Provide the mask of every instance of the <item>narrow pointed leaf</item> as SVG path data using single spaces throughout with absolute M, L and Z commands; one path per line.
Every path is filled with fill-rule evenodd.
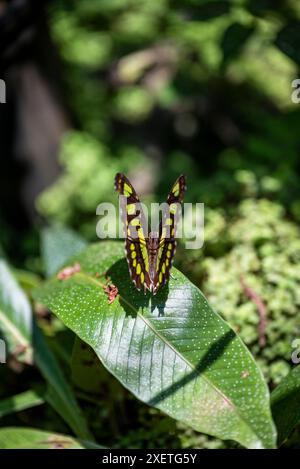
M 29 390 L 22 393 L 0 400 L 0 418 L 10 414 L 31 408 L 42 404 L 45 402 L 43 396 L 35 391 Z
M 222 438 L 235 440 L 249 448 L 269 448 L 275 446 L 275 432 L 269 408 L 269 393 L 260 371 L 248 350 L 229 326 L 213 311 L 200 291 L 177 270 L 173 269 L 174 278 L 154 296 L 137 291 L 129 278 L 127 263 L 123 256 L 123 243 L 103 242 L 91 246 L 72 260 L 80 264 L 82 270 L 64 281 L 53 278 L 35 291 L 35 296 L 61 318 L 63 322 L 92 347 L 108 370 L 139 399 L 202 432 Z M 119 290 L 118 296 L 111 305 L 103 288 L 104 271 Z
M 92 442 L 85 442 L 66 435 L 58 434 L 30 428 L 14 427 L 0 428 L 0 449 L 73 449 L 96 448 L 102 448 L 102 447 Z
M 20 287 L 11 272 L 5 260 L 0 260 L 0 336 L 6 344 L 6 352 L 13 354 L 21 361 L 28 363 L 32 363 L 32 314 L 30 304 L 24 292 Z
M 79 438 L 88 439 L 92 438 L 85 420 L 69 385 L 64 376 L 54 355 L 48 346 L 43 335 L 39 329 L 35 326 L 34 331 L 35 361 L 45 379 L 48 384 L 48 390 L 45 395 L 45 399 L 61 416 Z

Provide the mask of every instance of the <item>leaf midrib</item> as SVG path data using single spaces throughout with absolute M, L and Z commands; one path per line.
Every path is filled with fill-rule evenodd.
M 148 325 L 148 327 L 152 330 L 154 334 L 158 336 L 160 340 L 171 348 L 177 356 L 185 362 L 188 367 L 190 367 L 191 371 L 195 371 L 195 366 L 188 360 L 163 336 L 157 331 L 148 319 L 142 314 L 137 310 L 134 307 L 131 303 L 127 301 L 124 297 L 119 294 L 119 298 L 130 307 L 133 312 Z M 243 416 L 233 402 L 229 398 L 225 396 L 223 392 L 218 388 L 203 374 L 202 378 L 210 387 L 214 389 L 216 393 L 220 395 L 232 408 L 236 413 L 240 419 L 250 429 L 254 436 L 262 442 L 260 437 L 258 437 L 256 433 L 253 429 L 251 425 L 245 420 Z M 102 289 L 103 289 L 103 284 L 96 279 L 81 271 L 75 274 L 74 277 L 81 277 L 89 281 Z

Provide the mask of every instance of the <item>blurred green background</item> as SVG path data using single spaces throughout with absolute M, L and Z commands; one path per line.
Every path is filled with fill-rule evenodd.
M 216 310 L 237 330 L 259 362 L 272 389 L 291 368 L 292 341 L 300 335 L 299 307 L 300 303 L 300 186 L 299 182 L 300 166 L 300 105 L 292 102 L 292 81 L 300 75 L 300 4 L 295 0 L 233 0 L 229 1 L 173 0 L 54 0 L 29 17 L 28 24 L 36 33 L 26 42 L 17 46 L 17 53 L 6 54 L 12 43 L 7 43 L 0 63 L 8 86 L 8 103 L 1 106 L 1 150 L 4 160 L 1 180 L 0 244 L 14 266 L 43 276 L 38 234 L 43 226 L 61 223 L 72 228 L 91 241 L 96 241 L 96 206 L 103 201 L 117 201 L 112 185 L 116 171 L 125 172 L 144 200 L 162 202 L 177 174 L 186 173 L 188 186 L 185 202 L 205 202 L 205 245 L 201 251 L 186 250 L 181 245 L 174 264 L 200 287 Z M 87 408 L 98 442 L 117 447 L 174 447 L 219 448 L 231 445 L 196 433 L 138 402 L 122 390 L 116 403 L 102 390 L 98 404 Z M 241 278 L 260 296 L 267 308 L 266 345 L 260 346 L 258 340 L 259 317 L 256 305 L 246 297 L 241 284 Z M 36 426 L 47 420 L 47 428 L 56 429 L 62 424 L 48 409 L 41 417 L 40 410 L 22 413 L 1 423 L 23 424 L 36 419 Z M 0 387 L 3 396 L 10 389 L 20 390 L 20 385 L 11 370 Z M 48 335 L 63 333 L 56 324 Z M 299 445 L 300 437 L 296 431 L 291 444 Z

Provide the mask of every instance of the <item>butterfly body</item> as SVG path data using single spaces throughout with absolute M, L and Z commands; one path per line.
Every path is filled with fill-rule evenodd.
M 118 173 L 115 178 L 115 188 L 123 198 L 125 202 L 122 207 L 122 214 L 125 237 L 125 251 L 131 277 L 137 289 L 144 289 L 156 294 L 158 289 L 169 280 L 173 259 L 176 249 L 176 230 L 179 213 L 179 209 L 186 188 L 185 181 L 185 177 L 182 175 L 176 180 L 168 196 L 166 205 L 167 209 L 163 215 L 160 223 L 158 232 L 152 231 L 147 236 L 147 229 L 145 216 L 136 192 L 129 180 L 122 174 Z
M 155 292 L 155 280 L 157 261 L 159 245 L 159 241 L 158 234 L 157 232 L 150 232 L 149 235 L 147 246 L 149 265 L 150 291 Z

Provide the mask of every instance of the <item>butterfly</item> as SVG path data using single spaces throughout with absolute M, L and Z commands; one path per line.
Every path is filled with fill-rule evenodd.
M 144 212 L 141 206 L 139 198 L 134 188 L 128 179 L 124 174 L 117 173 L 115 177 L 115 189 L 123 198 L 125 202 L 121 210 L 124 230 L 125 234 L 125 250 L 131 278 L 138 290 L 144 289 L 144 293 L 147 289 L 155 295 L 158 289 L 168 281 L 176 249 L 176 230 L 178 221 L 180 214 L 180 206 L 182 202 L 186 188 L 186 180 L 184 175 L 180 175 L 173 185 L 166 202 L 167 211 L 163 212 L 159 225 L 159 232 L 147 232 L 147 226 Z

